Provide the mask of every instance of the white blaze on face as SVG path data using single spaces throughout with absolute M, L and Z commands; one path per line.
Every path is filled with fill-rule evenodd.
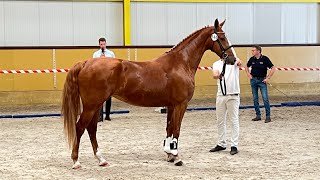
M 231 49 L 233 54 L 236 59 L 238 59 L 238 58 L 235 51 L 233 47 Z M 228 38 L 229 47 L 230 46 L 232 46 L 231 42 L 230 42 Z

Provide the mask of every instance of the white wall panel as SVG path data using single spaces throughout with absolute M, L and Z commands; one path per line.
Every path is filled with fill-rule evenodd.
M 4 22 L 5 24 L 4 17 L 4 2 L 1 0 L 0 1 L 0 46 L 4 46 L 5 44 L 5 40 L 4 36 L 5 37 L 4 35 L 5 31 L 4 32 L 5 27 Z
M 278 3 L 256 3 L 255 5 L 254 3 L 253 25 L 254 23 L 253 32 L 253 42 L 257 44 L 280 44 L 281 42 L 281 5 Z
M 138 44 L 138 40 L 140 37 L 140 36 L 138 32 L 138 23 L 137 25 L 138 19 L 138 5 L 139 3 L 132 2 L 131 5 L 130 11 L 131 15 L 130 17 L 131 29 L 130 35 L 131 37 L 131 44 L 136 45 Z
M 168 25 L 168 37 L 167 44 L 176 44 L 178 43 L 190 34 L 197 30 L 197 21 L 196 23 L 197 18 L 196 7 L 195 5 L 190 3 L 185 4 L 171 3 L 173 4 L 168 4 L 168 16 L 167 14 L 168 20 L 167 19 Z
M 168 11 L 167 4 L 163 3 L 148 3 L 142 2 L 140 3 L 132 3 L 132 11 L 136 11 L 136 16 L 132 17 L 134 23 L 130 24 L 133 30 L 131 34 L 133 38 L 131 39 L 136 39 L 136 41 L 131 43 L 134 45 L 163 45 L 167 44 L 168 34 L 167 29 L 168 31 Z
M 4 15 L 5 29 L 4 27 L 5 35 L 5 45 L 10 46 L 22 45 L 27 46 L 33 46 L 39 44 L 39 19 L 38 2 L 28 1 L 4 1 Z
M 320 42 L 320 3 L 179 3 L 131 2 L 131 39 L 132 45 L 173 45 L 178 43 L 185 37 L 196 30 L 207 25 L 212 25 L 216 17 L 221 21 L 227 19 L 224 29 L 233 44 L 250 44 L 254 43 L 258 44 L 271 43 L 313 43 Z M 109 45 L 123 45 L 123 6 L 121 2 L 100 2 L 46 1 L 6 1 L 0 0 L 0 46 L 14 46 L 61 45 L 97 45 L 97 39 L 102 36 L 106 37 Z
M 220 21 L 227 19 L 224 29 L 227 33 L 228 37 L 233 44 L 263 44 L 270 43 L 274 44 L 283 43 L 315 43 L 320 38 L 318 34 L 320 27 L 320 18 L 317 14 L 319 11 L 319 4 L 315 3 L 153 3 L 144 2 L 140 3 L 134 3 L 134 8 L 132 8 L 132 38 L 133 44 L 144 45 L 163 44 L 166 31 L 165 27 L 167 26 L 168 35 L 167 44 L 173 45 L 188 33 L 190 33 L 208 24 L 212 25 L 215 18 L 219 18 Z M 144 31 L 153 29 L 152 36 Z M 155 23 L 160 24 L 159 28 L 154 28 Z M 196 15 L 194 15 L 194 7 L 196 7 Z M 196 26 L 193 30 L 194 22 L 196 22 Z M 179 27 L 183 27 L 184 30 L 179 30 Z M 175 28 L 179 31 L 172 32 Z M 158 33 L 158 39 L 154 36 Z M 298 22 L 302 26 L 297 26 Z M 156 12 L 161 10 L 162 13 Z
M 307 4 L 307 16 L 306 20 L 307 24 L 306 28 L 307 34 L 307 38 L 306 43 L 316 43 L 317 41 L 317 24 L 319 23 L 320 19 L 320 17 L 317 17 L 318 13 L 318 9 L 317 4 L 309 3 L 311 4 Z
M 318 6 L 317 11 L 318 11 L 317 18 L 317 41 L 318 39 L 317 43 L 320 43 L 320 21 L 319 23 L 320 19 L 320 3 L 318 3 L 317 6 Z
M 73 2 L 53 2 L 43 1 L 45 2 L 39 1 L 40 23 L 40 45 L 74 45 L 73 30 L 74 32 L 73 25 Z
M 74 3 L 73 9 L 74 37 L 74 44 L 77 45 L 97 45 L 98 43 L 98 38 L 103 36 L 103 37 L 107 35 L 105 35 L 106 29 L 106 12 L 105 3 L 101 2 L 84 2 L 82 3 Z
M 107 39 L 109 45 L 123 45 L 123 27 L 123 6 L 121 2 L 106 2 L 106 11 L 105 9 L 106 17 L 106 29 L 105 36 Z
M 108 45 L 123 45 L 123 8 L 122 3 L 116 2 L 83 2 L 79 3 L 74 3 L 73 8 L 74 37 L 74 41 L 75 45 L 97 45 L 99 37 L 106 37 Z
M 197 6 L 197 16 L 196 14 L 197 22 L 197 28 L 200 28 L 209 25 L 214 25 L 214 22 L 217 17 L 219 21 L 222 21 L 226 19 L 226 3 L 198 3 Z M 223 29 L 225 29 L 224 27 Z
M 307 42 L 307 29 L 306 31 L 307 24 L 306 20 L 307 16 L 307 6 L 306 4 L 294 3 L 285 3 L 283 4 L 282 5 L 282 13 L 281 17 L 282 21 L 281 42 L 284 43 L 294 43 L 298 42 L 303 43 Z
M 227 14 L 226 18 L 227 18 L 225 31 L 226 31 L 228 38 L 232 43 L 233 44 L 249 44 L 253 43 L 253 3 L 228 3 L 227 6 Z

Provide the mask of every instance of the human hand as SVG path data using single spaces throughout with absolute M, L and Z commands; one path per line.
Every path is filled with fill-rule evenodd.
M 264 79 L 263 82 L 263 83 L 268 84 L 269 84 L 269 78 L 268 77 Z
M 242 62 L 238 57 L 235 63 L 237 66 L 241 66 L 242 64 Z

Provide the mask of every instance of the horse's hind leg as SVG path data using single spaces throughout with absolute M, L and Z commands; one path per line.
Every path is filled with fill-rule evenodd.
M 77 123 L 76 126 L 76 141 L 74 141 L 74 143 L 72 151 L 71 157 L 74 163 L 73 167 L 71 168 L 76 169 L 77 169 L 81 167 L 79 160 L 78 162 L 78 158 L 79 146 L 81 137 L 83 134 L 85 129 L 89 124 L 94 114 L 94 111 L 92 110 L 87 110 L 85 107 L 82 113 L 81 112 L 80 118 Z
M 106 160 L 104 158 L 102 154 L 99 150 L 99 149 L 96 137 L 97 127 L 98 120 L 100 115 L 100 109 L 98 109 L 92 119 L 87 129 L 89 135 L 93 150 L 95 156 L 99 161 L 99 166 L 107 166 L 108 164 Z

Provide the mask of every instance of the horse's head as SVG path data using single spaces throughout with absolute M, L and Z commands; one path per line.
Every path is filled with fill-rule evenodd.
M 225 32 L 222 29 L 223 26 L 225 22 L 225 20 L 222 22 L 220 24 L 217 18 L 214 23 L 214 25 L 212 33 L 208 40 L 209 42 L 209 49 L 217 54 L 221 59 L 225 60 L 227 64 L 234 64 L 236 59 L 236 56 L 229 41 L 226 36 Z

